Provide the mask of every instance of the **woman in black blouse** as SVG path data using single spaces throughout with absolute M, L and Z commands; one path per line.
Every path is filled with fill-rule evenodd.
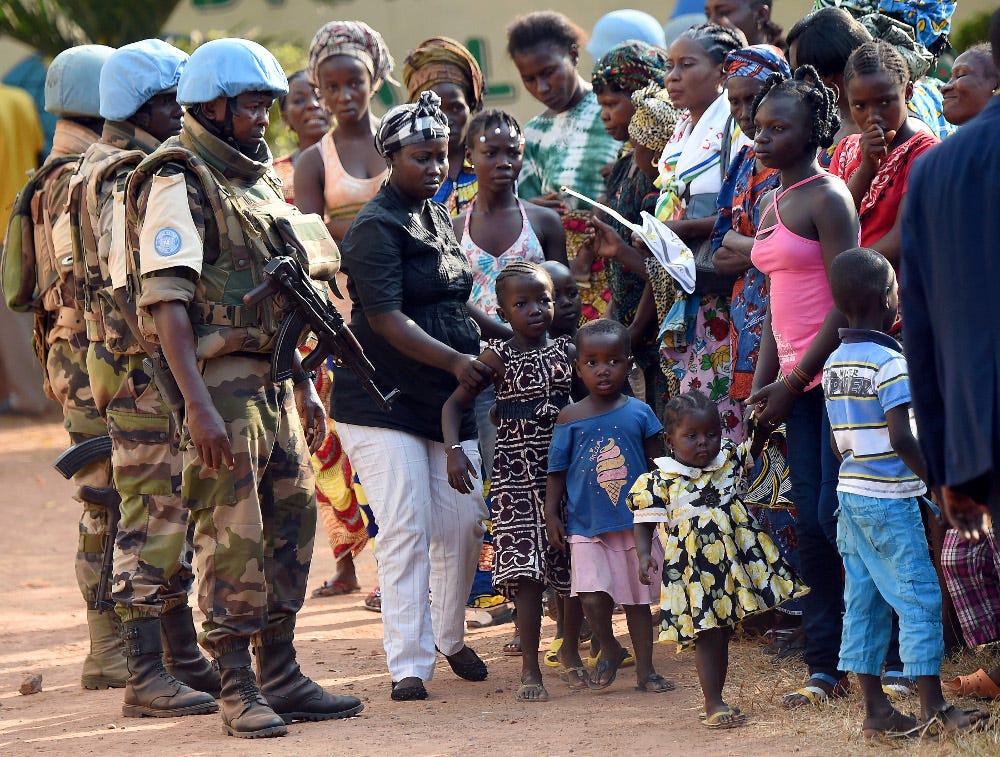
M 483 522 L 489 516 L 480 493 L 460 494 L 448 485 L 440 419 L 442 405 L 460 381 L 473 388 L 493 380 L 491 370 L 477 360 L 480 334 L 466 307 L 472 284 L 471 271 L 455 237 L 447 210 L 430 201 L 447 175 L 448 125 L 436 95 L 424 91 L 416 103 L 398 106 L 384 116 L 375 143 L 392 171 L 385 187 L 358 213 L 345 238 L 342 253 L 352 305 L 351 328 L 375 368 L 381 388 L 401 390 L 390 411 L 384 413 L 366 394 L 350 371 L 338 370 L 330 407 L 340 438 L 361 480 L 379 528 L 375 546 L 382 592 L 384 642 L 395 700 L 425 699 L 424 682 L 432 678 L 436 649 L 446 656 L 456 674 L 469 680 L 484 680 L 487 666 L 464 643 L 464 608 L 479 557 Z M 462 418 L 462 450 L 478 466 L 475 419 L 470 411 Z

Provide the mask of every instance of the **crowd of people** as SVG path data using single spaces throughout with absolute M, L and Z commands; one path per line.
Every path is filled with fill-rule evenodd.
M 807 680 L 782 700 L 791 709 L 846 696 L 854 673 L 864 700 L 863 734 L 874 739 L 975 731 L 989 714 L 950 705 L 944 695 L 1000 696 L 1000 668 L 942 682 L 939 671 L 954 622 L 969 647 L 1000 640 L 1000 560 L 989 514 L 1000 517 L 1000 367 L 993 337 L 1000 332 L 986 287 L 996 272 L 988 181 L 999 162 L 1000 11 L 991 18 L 990 39 L 955 57 L 946 83 L 927 75 L 947 46 L 952 3 L 822 1 L 784 35 L 761 0 L 706 2 L 706 21 L 671 33 L 646 14 L 616 10 L 600 20 L 588 48 L 595 61 L 589 79 L 579 70 L 586 34 L 563 14 L 542 10 L 512 20 L 506 48 L 526 90 L 545 109 L 526 123 L 484 101 L 485 77 L 470 50 L 444 35 L 419 42 L 400 72 L 408 102 L 377 116 L 371 102 L 398 68 L 380 33 L 361 21 L 329 21 L 311 39 L 307 69 L 286 74 L 265 47 L 239 38 L 214 39 L 188 55 L 161 40 L 73 47 L 53 59 L 46 82 L 46 109 L 59 118 L 51 155 L 15 203 L 2 271 L 7 305 L 35 315 L 35 348 L 73 444 L 109 435 L 112 453 L 75 473 L 83 510 L 76 566 L 92 640 L 80 683 L 86 688 L 123 688 L 125 716 L 175 717 L 220 711 L 227 734 L 245 739 L 285 734 L 288 722 L 349 718 L 364 707 L 357 697 L 331 695 L 301 672 L 293 645 L 320 515 L 338 567 L 316 596 L 360 591 L 353 560 L 373 539 L 380 585 L 364 602 L 380 612 L 393 701 L 425 700 L 439 652 L 459 678 L 481 682 L 490 671 L 465 641 L 465 609 L 514 602 L 517 630 L 503 650 L 522 659 L 517 702 L 548 701 L 543 666 L 571 689 L 605 690 L 632 664 L 639 692 L 668 693 L 675 685 L 654 669 L 655 640 L 693 650 L 707 729 L 740 727 L 748 715 L 724 697 L 733 631 L 764 616 L 798 620 Z M 340 304 L 385 396 L 398 389 L 388 409 L 343 359 L 310 370 L 308 339 L 283 375 L 271 358 L 292 300 L 258 296 L 268 260 L 291 255 L 318 295 Z M 276 161 L 263 138 L 275 100 L 299 148 Z M 540 649 L 545 605 L 557 619 L 556 639 Z M 632 649 L 616 640 L 611 617 L 622 610 Z M 197 634 L 188 598 L 196 582 L 203 624 Z M 920 712 L 906 715 L 894 703 L 917 694 Z M 794 655 L 793 633 L 771 651 Z M 102 559 L 109 538 L 114 546 L 110 576 Z

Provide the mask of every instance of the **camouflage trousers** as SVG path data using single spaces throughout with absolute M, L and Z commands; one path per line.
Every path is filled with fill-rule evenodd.
M 112 442 L 112 472 L 114 484 L 121 497 L 119 528 L 115 543 L 112 591 L 117 613 L 124 622 L 143 617 L 156 617 L 186 603 L 193 584 L 188 513 L 180 500 L 181 461 L 175 424 L 155 385 L 142 368 L 142 355 L 117 355 L 109 352 L 103 342 L 92 342 L 88 354 L 88 367 L 97 408 L 105 413 Z
M 296 615 L 303 603 L 316 531 L 315 481 L 290 382 L 275 386 L 270 380 L 268 355 L 257 357 L 231 355 L 206 360 L 201 373 L 212 400 L 226 425 L 235 458 L 235 469 L 212 471 L 201 463 L 185 429 L 181 442 L 184 463 L 181 494 L 194 522 L 194 568 L 199 580 L 198 601 L 206 619 L 199 641 L 215 657 L 236 649 L 246 649 L 251 636 L 265 643 L 292 639 Z
M 47 350 L 46 373 L 51 389 L 63 412 L 64 422 L 72 445 L 106 433 L 106 427 L 96 407 L 90 385 L 86 365 L 87 350 L 76 350 L 65 340 L 58 340 Z M 78 545 L 75 560 L 75 571 L 79 587 L 85 600 L 89 603 L 94 601 L 99 581 L 103 552 L 103 547 L 108 525 L 108 517 L 105 508 L 83 503 L 83 512 L 80 519 Z M 103 488 L 110 486 L 110 465 L 106 460 L 83 467 L 74 477 L 75 484 Z

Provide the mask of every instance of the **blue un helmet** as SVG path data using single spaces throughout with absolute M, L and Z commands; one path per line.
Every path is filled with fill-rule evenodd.
M 122 46 L 110 56 L 101 71 L 100 80 L 100 115 L 110 121 L 124 121 L 132 117 L 145 103 L 158 94 L 176 89 L 181 73 L 189 57 L 186 53 L 160 39 L 148 39 Z
M 182 72 L 178 85 L 177 100 L 181 105 L 188 106 L 209 102 L 221 97 L 232 99 L 246 92 L 267 92 L 275 98 L 288 94 L 288 86 L 286 76 L 275 58 L 266 48 L 252 41 L 236 38 L 224 38 L 210 41 L 196 49 Z
M 115 50 L 111 47 L 90 44 L 72 47 L 58 54 L 48 66 L 45 83 L 45 111 L 59 117 L 78 117 L 101 118 L 100 107 L 99 86 L 101 70 L 105 62 Z

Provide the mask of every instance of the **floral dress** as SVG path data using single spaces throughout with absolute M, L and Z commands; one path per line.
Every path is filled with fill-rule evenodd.
M 752 463 L 748 441 L 738 446 L 725 438 L 718 456 L 704 468 L 689 467 L 670 457 L 656 459 L 657 469 L 639 477 L 626 498 L 636 523 L 665 523 L 660 641 L 675 641 L 679 650 L 693 645 L 699 632 L 730 626 L 808 592 L 770 538 L 743 506 L 740 495 Z

